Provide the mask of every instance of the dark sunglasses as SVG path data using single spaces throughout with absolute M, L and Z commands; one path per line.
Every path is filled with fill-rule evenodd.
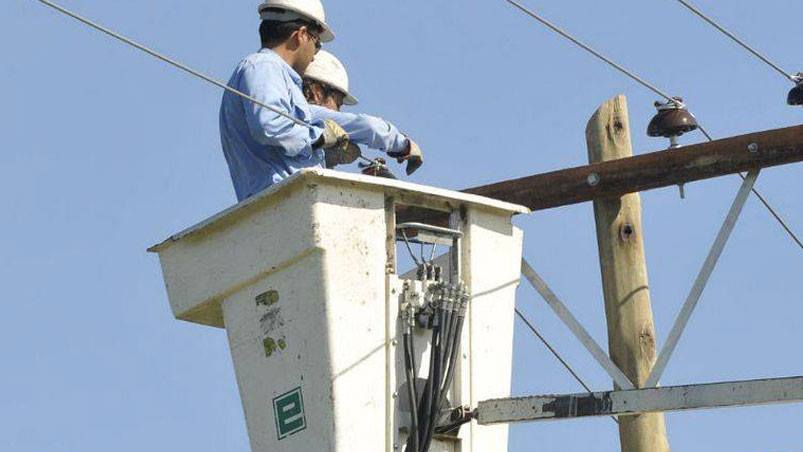
M 314 41 L 314 46 L 315 44 L 316 51 L 321 49 L 322 47 L 322 43 L 320 35 L 311 31 L 308 27 L 305 27 L 306 33 L 310 36 L 311 36 Z

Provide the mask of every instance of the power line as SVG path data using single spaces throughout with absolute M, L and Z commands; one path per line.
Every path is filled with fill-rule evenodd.
M 763 195 L 753 186 L 751 190 L 752 192 L 760 201 L 780 225 L 785 230 L 787 234 L 797 245 L 803 251 L 803 243 L 793 231 L 787 223 L 773 207 L 769 203 Z M 709 142 L 714 140 L 706 131 L 701 128 L 701 131 L 705 136 Z M 743 181 L 747 178 L 745 175 L 741 173 L 737 173 Z
M 552 346 L 527 319 L 519 309 L 515 307 L 515 312 L 520 319 L 529 329 L 545 346 L 553 355 L 568 371 L 573 377 L 588 393 L 593 394 L 593 392 L 565 360 L 560 355 Z M 610 417 L 618 424 L 619 420 L 612 416 Z
M 610 59 L 573 36 L 567 32 L 516 1 L 514 0 L 505 0 L 534 19 L 538 21 L 547 27 L 590 53 L 619 71 L 640 84 L 650 90 L 672 103 L 677 103 L 675 98 L 665 93 L 639 76 Z
M 613 61 L 572 35 L 515 0 L 505 0 L 521 11 L 544 25 L 553 31 L 590 53 L 648 89 L 678 106 L 678 100 L 666 94 L 639 76 Z M 751 190 L 759 199 L 795 243 L 803 250 L 803 243 L 777 212 L 759 192 L 755 187 Z M 709 19 L 691 5 L 682 0 L 677 0 L 724 32 L 733 39 L 796 83 L 795 77 L 789 75 L 737 38 Z M 708 141 L 713 141 L 712 137 L 702 125 L 698 124 L 698 128 Z M 745 175 L 739 174 L 744 179 Z
M 684 0 L 675 0 L 685 7 L 721 32 L 742 47 L 794 83 L 797 84 L 798 80 L 792 75 L 785 71 L 766 57 L 729 31 L 720 25 L 693 5 Z
M 225 90 L 294 122 L 295 124 L 309 128 L 314 128 L 311 124 L 294 117 L 287 113 L 266 104 L 240 91 L 230 87 L 226 84 L 169 57 L 165 56 L 110 29 L 94 22 L 47 0 L 37 0 L 37 1 L 87 25 L 92 28 L 116 39 L 148 54 L 179 69 Z
M 761 202 L 769 211 L 775 218 L 777 221 L 797 245 L 803 250 L 803 243 L 791 229 L 786 222 L 782 218 L 770 205 L 766 199 L 753 187 L 752 191 L 757 197 Z M 746 176 L 740 173 L 738 173 L 742 180 L 746 180 Z

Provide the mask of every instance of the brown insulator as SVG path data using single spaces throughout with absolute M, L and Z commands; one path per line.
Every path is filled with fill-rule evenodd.
M 647 132 L 649 136 L 656 137 L 675 138 L 692 131 L 698 129 L 698 124 L 695 118 L 687 109 L 681 98 L 674 98 L 675 101 L 665 103 L 657 102 L 654 104 L 658 112 L 649 123 Z
M 797 85 L 789 92 L 787 100 L 788 105 L 797 106 L 803 105 L 803 73 L 799 73 L 794 77 L 797 81 Z

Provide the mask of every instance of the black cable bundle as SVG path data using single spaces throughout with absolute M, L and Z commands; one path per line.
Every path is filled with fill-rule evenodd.
M 408 398 L 410 406 L 411 419 L 410 432 L 410 436 L 408 442 L 408 450 L 415 451 L 419 451 L 418 422 L 418 414 L 417 387 L 415 373 L 416 365 L 415 361 L 413 337 L 413 322 L 411 318 L 407 323 L 408 326 L 403 335 L 406 378 L 407 378 Z
M 428 378 L 421 395 L 420 403 L 411 402 L 411 427 L 406 450 L 410 452 L 427 452 L 436 433 L 441 433 L 437 427 L 444 405 L 447 401 L 447 395 L 454 378 L 456 364 L 460 346 L 466 306 L 468 298 L 460 292 L 455 293 L 454 289 L 441 288 L 437 304 L 433 310 L 430 362 Z M 413 359 L 407 357 L 408 352 L 414 356 L 411 326 L 405 336 L 405 366 L 408 382 L 408 396 L 418 391 L 414 388 L 415 375 L 415 367 Z M 464 422 L 449 426 L 447 431 L 453 430 Z

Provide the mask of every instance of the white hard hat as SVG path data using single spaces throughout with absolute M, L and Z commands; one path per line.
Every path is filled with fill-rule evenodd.
M 347 105 L 356 105 L 359 101 L 349 93 L 349 78 L 345 67 L 340 60 L 330 53 L 324 50 L 320 50 L 315 56 L 314 60 L 309 65 L 304 73 L 303 77 L 311 79 L 328 85 L 340 91 L 346 95 L 344 99 L 343 103 Z
M 258 6 L 258 11 L 262 20 L 270 20 L 289 21 L 296 17 L 310 20 L 322 27 L 323 31 L 320 37 L 322 42 L 331 42 L 335 37 L 331 29 L 326 22 L 325 14 L 323 6 L 320 0 L 266 0 Z M 289 15 L 267 10 L 272 9 L 285 11 L 291 13 Z M 296 13 L 298 16 L 294 17 Z

